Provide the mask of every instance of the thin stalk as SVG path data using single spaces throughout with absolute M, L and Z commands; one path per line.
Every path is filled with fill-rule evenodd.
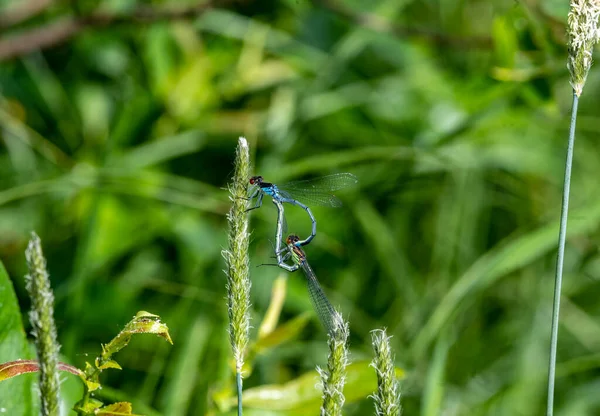
M 242 416 L 243 411 L 242 404 L 242 376 L 241 371 L 237 371 L 236 373 L 237 389 L 238 409 L 238 416 Z
M 598 25 L 600 14 L 600 0 L 570 0 L 570 8 L 567 18 L 567 28 L 568 48 L 567 65 L 570 75 L 570 83 L 573 88 L 573 100 L 566 161 L 562 200 L 554 294 L 548 379 L 547 416 L 553 416 L 556 361 L 561 290 L 566 236 L 571 175 L 578 101 L 582 93 L 591 66 L 594 46 L 600 39 L 600 32 Z
M 575 131 L 578 101 L 578 96 L 574 91 L 566 161 L 562 200 L 556 269 L 553 308 L 551 336 L 548 378 L 547 416 L 553 415 L 556 362 L 560 305 L 564 257 L 567 227 L 568 211 L 572 165 L 575 136 Z

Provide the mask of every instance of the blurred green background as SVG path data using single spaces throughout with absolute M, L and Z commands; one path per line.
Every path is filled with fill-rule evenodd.
M 196 1 L 87 0 L 51 2 L 26 20 L 9 21 L 7 11 L 29 1 L 4 2 L 0 27 L 0 256 L 13 280 L 24 315 L 29 306 L 22 277 L 26 274 L 24 251 L 32 229 L 42 238 L 56 297 L 56 318 L 64 360 L 82 367 L 139 309 L 159 314 L 172 331 L 173 348 L 154 336 L 138 337 L 116 357 L 124 370 L 104 373 L 103 401 L 132 400 L 137 413 L 173 415 L 222 414 L 231 402 L 233 384 L 221 249 L 226 248 L 228 199 L 227 190 L 238 136 L 248 137 L 256 173 L 275 183 L 347 171 L 359 176 L 359 187 L 338 194 L 345 204 L 340 209 L 314 208 L 320 231 L 306 253 L 331 300 L 350 321 L 352 362 L 365 364 L 371 359 L 370 329 L 388 327 L 398 367 L 404 370 L 403 395 L 404 415 L 537 415 L 544 413 L 552 294 L 560 199 L 571 95 L 566 66 L 565 26 L 568 2 L 531 0 L 228 1 L 206 10 Z M 600 255 L 597 242 L 600 232 L 600 114 L 600 70 L 594 65 L 580 102 L 558 356 L 556 415 L 600 414 L 600 301 Z M 310 312 L 311 308 L 301 273 L 289 275 L 287 293 L 280 323 L 293 323 L 280 332 L 286 340 L 251 357 L 245 390 L 292 382 L 305 374 L 308 391 L 315 385 L 314 367 L 326 363 L 325 331 Z M 276 212 L 269 200 L 251 215 L 252 340 L 265 314 L 279 268 L 254 266 L 271 261 Z M 317 414 L 318 397 L 292 384 L 248 402 L 247 414 Z M 28 49 L 27 32 L 80 21 L 70 36 L 54 39 L 51 32 L 42 32 L 48 44 Z M 346 415 L 374 414 L 368 390 L 347 398 Z M 290 231 L 307 234 L 311 225 L 302 209 L 287 209 Z M 350 369 L 348 393 L 362 383 L 365 366 Z

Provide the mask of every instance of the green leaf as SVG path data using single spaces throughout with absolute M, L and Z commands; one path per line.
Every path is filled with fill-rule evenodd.
M 102 402 L 96 399 L 92 398 L 89 398 L 86 403 L 82 404 L 78 404 L 75 406 L 75 410 L 79 412 L 83 412 L 85 414 L 94 414 L 103 404 Z
M 21 316 L 13 286 L 2 263 L 0 263 L 0 364 L 21 359 L 27 359 L 32 358 L 29 349 L 22 323 Z M 34 383 L 37 378 L 37 374 L 29 374 L 21 377 L 15 377 L 2 383 L 0 390 L 0 409 L 4 414 L 14 416 L 28 416 L 40 413 L 38 400 L 34 393 Z
M 423 396 L 422 413 L 423 416 L 431 416 L 439 414 L 439 409 L 442 408 L 445 386 L 445 379 L 444 379 L 448 356 L 448 352 L 451 344 L 448 335 L 444 334 L 438 340 L 428 372 L 427 382 Z
M 256 342 L 250 345 L 243 367 L 243 375 L 248 378 L 253 371 L 253 365 L 257 356 L 266 354 L 270 350 L 275 348 L 285 343 L 296 339 L 301 332 L 314 315 L 310 312 L 306 312 L 290 320 L 279 326 L 274 330 L 265 335 L 260 335 Z M 235 364 L 234 360 L 230 360 L 231 371 L 235 371 Z
M 371 146 L 357 149 L 348 150 L 302 158 L 297 161 L 290 162 L 280 169 L 276 170 L 267 170 L 265 175 L 276 177 L 281 181 L 283 181 L 310 173 L 325 171 L 335 168 L 341 168 L 371 161 L 380 161 L 384 160 L 401 161 L 412 160 L 415 155 L 415 150 L 404 146 Z
M 493 27 L 493 35 L 497 65 L 499 65 L 505 68 L 513 68 L 515 64 L 515 60 L 518 49 L 518 42 L 516 32 L 510 21 L 504 17 L 498 17 L 494 20 Z
M 257 354 L 264 353 L 270 349 L 274 348 L 298 337 L 298 336 L 312 318 L 312 313 L 306 312 L 291 319 L 278 327 L 270 333 L 259 338 L 256 343 L 252 346 L 252 350 Z
M 387 273 L 390 279 L 397 287 L 400 295 L 407 301 L 414 301 L 416 296 L 414 288 L 411 283 L 413 272 L 409 261 L 404 254 L 395 243 L 397 239 L 393 234 L 389 226 L 381 215 L 369 201 L 365 199 L 358 199 L 353 205 L 355 215 L 362 227 L 364 233 L 371 243 L 383 268 Z
M 206 144 L 206 139 L 203 133 L 197 130 L 191 130 L 140 145 L 125 153 L 117 162 L 121 167 L 129 169 L 138 168 L 144 168 L 162 163 L 182 156 L 200 151 L 202 147 Z
M 183 415 L 190 412 L 190 406 L 195 396 L 195 387 L 202 373 L 195 370 L 202 367 L 202 360 L 207 358 L 206 353 L 211 338 L 212 328 L 202 313 L 198 313 L 198 317 L 190 327 L 182 331 L 179 343 L 180 347 L 174 351 L 168 367 L 163 397 L 161 402 L 165 404 L 161 407 L 164 412 L 174 416 Z
M 109 368 L 111 368 L 121 370 L 122 368 L 116 361 L 112 360 L 110 360 L 103 362 L 102 365 L 98 366 L 98 369 L 103 370 Z
M 154 228 L 139 221 L 143 218 L 138 211 L 133 209 L 117 197 L 113 195 L 105 195 L 99 199 L 92 195 L 88 195 L 83 203 L 88 204 L 96 204 L 97 210 L 97 217 L 93 225 L 93 232 L 97 237 L 92 240 L 89 247 L 88 268 L 99 267 L 126 253 L 154 232 Z M 127 233 L 130 237 L 126 239 L 120 238 L 121 233 Z M 86 210 L 86 216 L 90 212 Z M 90 262 L 93 267 L 89 266 Z
M 132 415 L 132 407 L 131 403 L 125 402 L 120 402 L 118 403 L 114 403 L 110 405 L 104 407 L 98 410 L 97 413 L 99 415 L 111 416 L 124 415 Z
M 118 364 L 108 358 L 113 354 L 119 351 L 126 346 L 127 346 L 133 334 L 154 334 L 165 339 L 169 343 L 173 344 L 169 334 L 167 325 L 161 322 L 159 316 L 145 311 L 140 311 L 111 342 L 103 346 L 103 350 L 102 359 L 96 359 L 96 367 L 100 368 L 111 361 L 110 368 L 117 368 Z

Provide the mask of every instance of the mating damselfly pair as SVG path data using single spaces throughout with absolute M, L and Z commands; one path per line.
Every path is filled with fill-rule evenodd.
M 278 211 L 275 253 L 278 266 L 288 271 L 292 272 L 301 268 L 305 275 L 311 301 L 318 316 L 329 334 L 333 333 L 335 329 L 334 321 L 337 314 L 326 296 L 306 258 L 306 254 L 301 247 L 309 244 L 316 235 L 316 220 L 308 205 L 332 207 L 340 207 L 343 203 L 331 193 L 354 185 L 359 181 L 354 174 L 347 173 L 340 173 L 310 180 L 296 181 L 281 185 L 265 182 L 262 176 L 252 176 L 249 181 L 252 186 L 251 200 L 256 199 L 256 204 L 247 211 L 261 207 L 265 195 L 270 195 Z M 287 237 L 283 246 L 283 235 L 286 231 L 286 224 L 283 203 L 299 206 L 307 212 L 312 224 L 311 234 L 305 239 L 301 239 L 293 233 Z M 291 265 L 285 262 L 289 260 L 293 261 Z

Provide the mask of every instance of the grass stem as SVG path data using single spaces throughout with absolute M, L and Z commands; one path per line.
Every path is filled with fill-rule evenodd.
M 241 371 L 237 371 L 236 374 L 236 385 L 237 389 L 238 409 L 238 416 L 240 416 L 243 414 L 242 399 L 242 376 Z
M 553 308 L 549 363 L 548 380 L 547 416 L 553 416 L 556 362 L 560 305 L 564 258 L 567 227 L 570 186 L 572 167 L 576 120 L 578 103 L 578 95 L 574 91 L 566 161 L 564 179 L 560 222 L 557 259 L 555 278 L 555 282 Z

